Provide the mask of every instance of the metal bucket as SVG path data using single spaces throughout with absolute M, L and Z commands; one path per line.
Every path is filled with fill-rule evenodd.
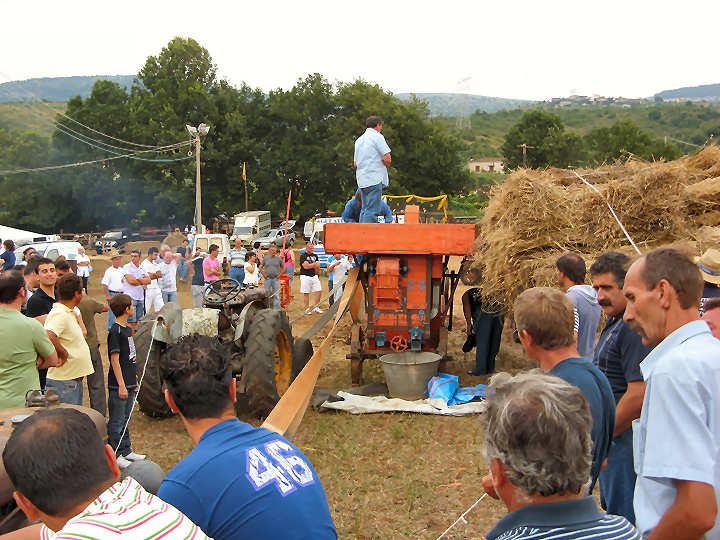
M 418 352 L 406 351 L 404 352 L 387 354 L 380 357 L 383 367 L 386 381 L 390 396 L 407 400 L 424 399 L 428 381 L 437 373 L 441 355 L 429 352 Z

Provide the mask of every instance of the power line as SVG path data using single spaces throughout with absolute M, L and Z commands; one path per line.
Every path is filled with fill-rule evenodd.
M 666 141 L 669 140 L 675 141 L 680 143 L 699 148 L 703 146 L 689 142 L 684 141 L 665 135 Z
M 88 145 L 99 148 L 86 141 L 91 141 L 103 146 L 101 149 L 117 155 L 118 153 L 108 149 L 108 148 L 112 148 L 126 152 L 136 152 L 137 149 L 116 146 L 91 137 L 73 129 L 63 124 L 49 120 L 35 111 L 31 107 L 27 107 L 27 111 L 41 119 L 44 122 L 52 126 L 59 131 L 71 137 L 73 136 L 62 130 L 66 130 L 76 134 L 82 138 L 72 137 Z M 159 153 L 169 151 L 161 148 L 168 148 L 166 147 L 155 147 L 155 149 L 142 150 L 145 152 L 155 152 Z M 176 143 L 178 146 L 188 144 L 184 142 L 182 143 Z M 25 102 L 26 106 L 30 104 L 29 102 Z
M 138 147 L 152 149 L 161 147 L 157 145 L 147 145 L 124 140 L 101 132 L 76 120 L 61 112 L 58 112 L 48 105 L 38 96 L 25 88 L 24 92 L 35 99 L 36 102 L 41 104 L 52 111 L 53 113 L 61 116 L 95 133 L 113 140 Z M 11 81 L 11 78 L 6 74 L 0 71 L 0 75 Z M 16 92 L 11 92 L 16 96 L 21 98 L 26 97 Z
M 148 151 L 139 151 L 134 153 L 86 161 L 50 166 L 34 168 L 30 168 L 11 170 L 0 170 L 0 175 L 7 175 L 20 174 L 34 172 L 39 172 L 58 169 L 82 166 L 97 163 L 115 160 L 129 157 Z M 163 160 L 155 160 L 159 162 L 173 162 L 192 158 L 192 156 L 187 157 Z M 186 144 L 191 144 L 189 140 Z

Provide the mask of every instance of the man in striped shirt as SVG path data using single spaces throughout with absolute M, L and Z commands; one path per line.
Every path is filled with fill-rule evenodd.
M 509 511 L 486 536 L 488 540 L 505 540 L 525 538 L 573 540 L 577 539 L 620 540 L 641 539 L 640 535 L 625 518 L 606 514 L 599 509 L 594 496 L 585 496 L 584 489 L 590 470 L 592 444 L 590 434 L 592 419 L 588 403 L 580 389 L 557 377 L 530 371 L 513 377 L 504 372 L 492 377 L 487 400 L 488 407 L 484 416 L 486 457 L 490 468 L 490 481 L 483 484 L 487 493 L 503 501 Z
M 119 482 L 120 473 L 113 449 L 108 445 L 104 445 L 93 423 L 87 415 L 73 408 L 56 408 L 33 415 L 17 426 L 7 443 L 3 453 L 5 468 L 15 488 L 14 499 L 31 522 L 38 520 L 44 522 L 17 532 L 24 538 L 82 540 L 120 537 L 139 539 L 185 539 L 200 540 L 208 538 L 201 530 L 177 509 L 147 492 L 131 477 Z

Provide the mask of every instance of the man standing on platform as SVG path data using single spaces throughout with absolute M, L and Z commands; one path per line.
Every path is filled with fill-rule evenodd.
M 357 183 L 361 193 L 361 209 L 359 223 L 377 223 L 377 216 L 383 214 L 381 203 L 382 191 L 383 186 L 389 186 L 388 168 L 391 163 L 391 150 L 382 134 L 383 125 L 380 116 L 370 116 L 366 121 L 366 132 L 355 141 L 354 164 L 356 171 Z

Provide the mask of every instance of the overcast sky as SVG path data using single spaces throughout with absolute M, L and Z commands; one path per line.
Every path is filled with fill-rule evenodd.
M 660 90 L 720 82 L 717 54 L 720 19 L 720 1 L 572 0 L 416 1 L 392 0 L 229 1 L 93 0 L 49 1 L 1 0 L 0 82 L 38 77 L 109 74 L 136 74 L 149 55 L 157 55 L 173 36 L 192 37 L 209 50 L 220 76 L 235 84 L 242 82 L 265 90 L 291 87 L 297 79 L 318 71 L 331 81 L 351 81 L 360 77 L 393 92 L 461 92 L 511 98 L 544 99 L 577 93 L 632 97 L 650 96 Z

